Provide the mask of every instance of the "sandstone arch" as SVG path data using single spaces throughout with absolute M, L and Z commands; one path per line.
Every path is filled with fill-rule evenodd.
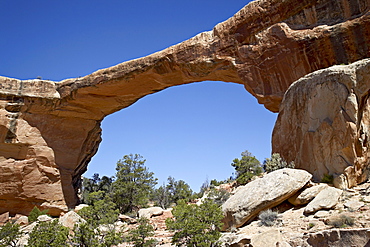
M 80 175 L 84 172 L 91 157 L 96 153 L 100 140 L 100 122 L 105 116 L 128 106 L 144 96 L 172 86 L 194 82 L 215 80 L 243 84 L 247 90 L 271 111 L 278 112 L 280 103 L 286 90 L 294 81 L 311 72 L 337 64 L 354 62 L 369 56 L 370 33 L 369 0 L 362 1 L 342 0 L 259 0 L 249 4 L 228 20 L 215 26 L 212 31 L 201 33 L 193 38 L 146 57 L 134 60 L 101 70 L 81 78 L 70 79 L 59 82 L 36 80 L 22 80 L 0 77 L 0 154 L 1 158 L 0 169 L 0 212 L 6 211 L 27 213 L 35 204 L 48 209 L 51 214 L 57 214 L 74 206 L 77 201 L 75 191 L 78 186 Z

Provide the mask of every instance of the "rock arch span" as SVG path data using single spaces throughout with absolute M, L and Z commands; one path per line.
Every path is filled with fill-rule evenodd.
M 306 74 L 335 64 L 350 63 L 369 56 L 370 32 L 369 1 L 335 0 L 259 0 L 248 4 L 231 18 L 215 26 L 212 31 L 202 33 L 186 41 L 146 57 L 126 62 L 91 74 L 81 78 L 68 79 L 60 82 L 37 80 L 19 80 L 10 78 L 0 77 L 0 167 L 0 212 L 27 213 L 36 205 L 49 209 L 50 213 L 56 215 L 77 203 L 76 190 L 79 185 L 79 179 L 91 158 L 96 152 L 101 139 L 100 123 L 104 117 L 134 103 L 140 98 L 172 86 L 202 81 L 222 81 L 243 84 L 247 90 L 271 111 L 278 112 L 280 103 L 285 92 L 292 83 Z

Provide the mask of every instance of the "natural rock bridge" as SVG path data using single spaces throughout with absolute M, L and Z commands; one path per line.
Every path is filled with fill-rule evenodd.
M 145 96 L 172 86 L 202 81 L 222 81 L 243 84 L 247 90 L 271 111 L 278 112 L 285 93 L 293 82 L 310 73 L 337 64 L 347 64 L 370 57 L 370 0 L 261 0 L 250 3 L 228 20 L 215 26 L 212 31 L 201 33 L 193 38 L 146 57 L 126 62 L 94 73 L 81 78 L 70 79 L 58 82 L 39 80 L 22 80 L 0 77 L 0 212 L 22 213 L 27 214 L 35 205 L 49 209 L 49 213 L 55 215 L 72 207 L 79 201 L 76 194 L 82 176 L 91 158 L 96 152 L 101 139 L 100 123 L 105 116 L 129 106 Z M 345 84 L 340 92 L 341 100 L 333 101 L 331 106 L 325 103 L 325 93 L 313 103 L 307 99 L 316 95 L 319 88 L 301 91 L 299 86 L 292 90 L 275 129 L 273 148 L 289 161 L 294 160 L 297 166 L 308 170 L 318 177 L 325 173 L 339 175 L 350 186 L 366 179 L 364 173 L 368 164 L 367 145 L 369 113 L 368 92 L 370 88 L 369 61 L 365 60 L 340 71 L 348 71 L 349 83 L 342 84 L 340 75 L 335 78 L 337 84 L 324 86 L 330 88 Z M 320 149 L 313 140 L 303 147 L 296 148 L 309 137 L 297 132 L 295 128 L 301 119 L 310 118 L 310 114 L 320 115 L 315 123 L 316 128 L 301 129 L 314 136 L 323 121 L 330 126 L 334 123 L 340 122 L 333 130 L 351 131 L 346 142 L 330 146 L 332 151 L 318 154 L 310 151 Z M 337 121 L 333 119 L 338 113 L 331 114 L 330 110 L 320 112 L 323 106 L 333 110 L 332 105 L 338 106 L 339 112 L 343 109 L 349 109 L 344 118 Z M 338 148 L 347 154 L 343 159 L 336 160 Z M 356 106 L 340 107 L 353 98 Z M 290 111 L 303 115 L 291 120 Z M 321 84 L 327 83 L 320 73 L 310 77 L 320 76 Z M 322 159 L 321 155 L 330 155 L 328 159 Z M 351 78 L 356 73 L 362 77 Z M 297 83 L 304 88 L 305 82 Z M 296 96 L 302 101 L 294 102 Z M 325 145 L 325 140 L 321 140 L 320 145 Z M 308 101 L 313 104 L 305 106 Z

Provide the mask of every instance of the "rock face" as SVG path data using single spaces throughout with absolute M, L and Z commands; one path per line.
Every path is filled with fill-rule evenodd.
M 370 59 L 365 59 L 352 64 L 336 66 L 315 72 L 304 77 L 293 84 L 286 93 L 280 108 L 280 112 L 273 133 L 273 152 L 277 152 L 288 161 L 294 161 L 296 167 L 305 169 L 312 173 L 317 180 L 321 180 L 325 174 L 336 175 L 337 186 L 342 188 L 351 187 L 366 180 L 368 176 L 369 150 L 369 142 L 370 132 L 369 128 L 370 106 L 369 96 L 370 84 Z
M 279 204 L 293 195 L 303 187 L 311 179 L 312 175 L 303 170 L 285 168 L 270 173 L 249 183 L 242 187 L 221 206 L 225 216 L 223 220 L 225 230 L 235 227 L 239 227 L 255 217 L 262 211 L 273 207 Z
M 370 30 L 369 0 L 362 1 L 340 0 L 258 0 L 250 3 L 228 20 L 215 26 L 212 31 L 202 33 L 186 41 L 146 57 L 134 60 L 101 70 L 81 78 L 70 79 L 59 82 L 36 80 L 22 80 L 0 77 L 0 213 L 4 212 L 28 214 L 34 206 L 49 210 L 50 214 L 55 215 L 74 207 L 78 201 L 76 194 L 80 184 L 80 176 L 84 173 L 91 158 L 96 152 L 101 139 L 100 123 L 105 116 L 129 106 L 146 95 L 151 94 L 172 86 L 208 80 L 222 81 L 244 84 L 245 88 L 270 110 L 277 112 L 284 93 L 293 82 L 311 72 L 337 64 L 350 63 L 369 56 Z M 356 164 L 356 171 L 347 173 L 357 177 L 357 172 L 366 163 Z M 300 167 L 304 167 L 305 153 L 297 159 Z M 343 162 L 334 170 L 341 173 L 344 167 Z M 360 109 L 364 109 L 367 114 L 366 107 L 361 103 Z M 336 160 L 337 156 L 333 153 L 330 159 Z M 346 155 L 351 156 L 351 150 L 347 150 Z M 287 132 L 275 132 L 282 136 Z M 343 131 L 354 130 L 346 127 Z M 311 172 L 315 167 L 307 167 Z M 350 101 L 348 106 L 353 110 Z M 286 158 L 292 157 L 285 153 Z M 365 116 L 361 121 L 367 121 Z

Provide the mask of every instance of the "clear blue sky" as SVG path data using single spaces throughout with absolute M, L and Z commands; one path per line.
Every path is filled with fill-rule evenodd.
M 14 78 L 27 79 L 38 77 L 58 81 L 68 78 L 87 75 L 99 69 L 153 53 L 190 38 L 201 32 L 210 30 L 218 23 L 226 20 L 247 4 L 248 0 L 223 1 L 219 0 L 158 1 L 148 0 L 127 1 L 119 0 L 110 1 L 94 0 L 85 1 L 21 0 L 0 0 L 0 75 Z M 85 176 L 91 177 L 93 173 L 110 176 L 114 175 L 116 162 L 126 154 L 135 153 L 141 154 L 146 160 L 146 166 L 152 171 L 162 184 L 168 176 L 184 180 L 196 191 L 206 179 L 225 179 L 232 175 L 233 169 L 230 164 L 234 158 L 239 158 L 242 151 L 249 150 L 261 161 L 270 156 L 271 148 L 271 132 L 277 116 L 260 105 L 241 85 L 219 82 L 204 82 L 174 87 L 144 98 L 128 108 L 107 117 L 102 123 L 103 137 L 98 153 L 93 159 Z

